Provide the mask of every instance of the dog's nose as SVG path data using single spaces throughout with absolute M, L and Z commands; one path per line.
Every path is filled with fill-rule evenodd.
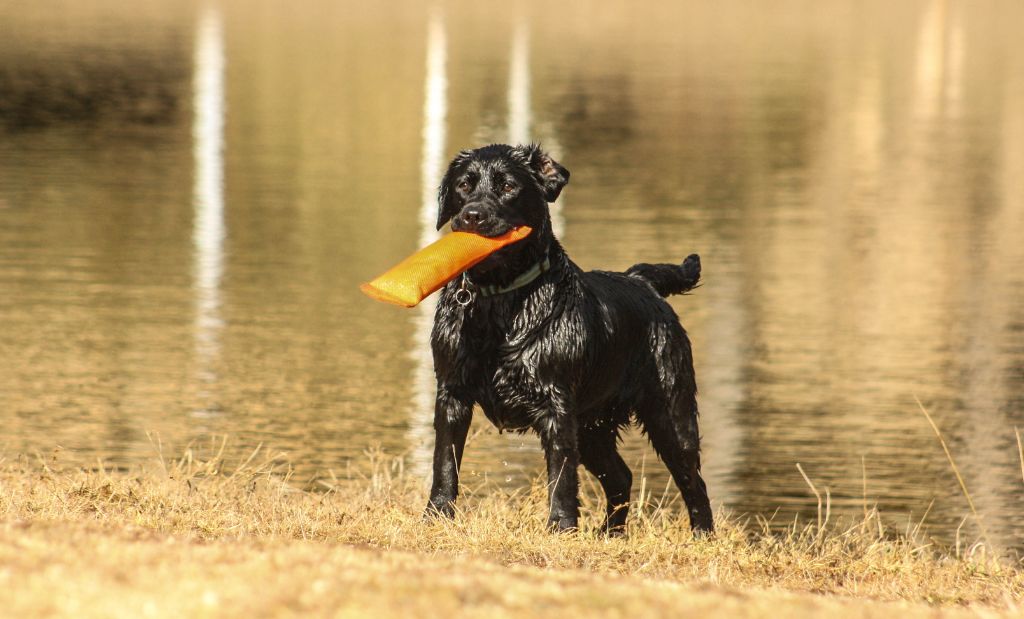
M 466 209 L 462 214 L 462 217 L 466 224 L 470 226 L 474 226 L 484 219 L 482 212 L 478 209 L 474 208 Z
M 452 229 L 458 231 L 477 232 L 489 219 L 489 214 L 483 209 L 471 206 L 463 210 L 453 221 Z

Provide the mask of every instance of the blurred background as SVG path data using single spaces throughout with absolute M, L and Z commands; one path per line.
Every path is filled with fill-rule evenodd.
M 622 269 L 638 261 L 678 261 L 696 251 L 704 260 L 705 285 L 673 302 L 695 345 L 706 475 L 714 505 L 783 525 L 815 517 L 817 503 L 795 465 L 831 496 L 833 514 L 855 516 L 873 504 L 899 530 L 922 519 L 939 542 L 950 543 L 969 510 L 939 443 L 913 398 L 919 397 L 941 427 L 995 545 L 1024 548 L 1024 484 L 1014 427 L 1024 427 L 1024 4 L 1014 1 L 806 1 L 489 3 L 212 1 L 7 1 L 0 15 L 0 457 L 52 453 L 85 466 L 130 466 L 155 459 L 154 434 L 168 457 L 226 434 L 231 454 L 248 454 L 258 445 L 288 454 L 298 482 L 355 478 L 368 467 L 367 448 L 380 446 L 426 480 L 432 441 L 432 373 L 426 339 L 431 307 L 404 311 L 363 298 L 356 286 L 434 238 L 435 185 L 447 161 L 460 149 L 494 142 L 539 140 L 573 175 L 555 210 L 555 223 L 570 254 L 583 268 Z M 500 435 L 478 414 L 462 476 L 514 489 L 542 472 L 536 437 Z M 626 457 L 655 499 L 677 495 L 643 439 L 634 433 L 625 440 Z

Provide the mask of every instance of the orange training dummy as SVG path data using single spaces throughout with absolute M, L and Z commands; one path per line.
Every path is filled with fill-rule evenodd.
M 523 226 L 496 237 L 487 237 L 465 232 L 451 232 L 432 244 L 415 253 L 372 281 L 361 285 L 362 292 L 374 299 L 406 307 L 413 307 L 429 295 L 500 248 L 518 241 L 529 235 L 533 229 Z

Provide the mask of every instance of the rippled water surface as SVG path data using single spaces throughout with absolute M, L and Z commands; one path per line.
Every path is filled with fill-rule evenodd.
M 674 261 L 698 251 L 705 264 L 705 286 L 673 303 L 695 342 L 707 482 L 715 504 L 788 524 L 797 512 L 812 518 L 817 503 L 795 465 L 831 495 L 833 513 L 854 514 L 873 503 L 898 527 L 921 518 L 947 543 L 968 510 L 939 443 L 914 401 L 916 395 L 935 416 L 996 545 L 1024 547 L 1024 490 L 1014 428 L 1024 426 L 1024 92 L 1024 5 L 1018 2 L 675 2 L 638 8 L 626 3 L 449 4 L 312 2 L 136 3 L 14 2 L 0 11 L 0 456 L 48 453 L 59 446 L 67 460 L 123 466 L 154 459 L 156 435 L 168 455 L 225 434 L 235 456 L 261 445 L 288 454 L 298 479 L 353 475 L 367 466 L 366 449 L 379 445 L 425 477 L 432 443 L 428 308 L 403 310 L 373 303 L 356 286 L 433 238 L 434 189 L 443 164 L 460 148 L 496 141 L 540 140 L 573 174 L 554 215 L 565 246 L 584 268 L 622 269 L 638 261 Z M 534 436 L 500 435 L 479 416 L 462 474 L 515 488 L 541 472 L 541 456 Z M 623 449 L 656 498 L 669 480 L 639 436 L 629 435 Z

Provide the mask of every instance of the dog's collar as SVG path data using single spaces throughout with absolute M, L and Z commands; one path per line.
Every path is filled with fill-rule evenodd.
M 528 270 L 517 277 L 509 284 L 505 286 L 491 285 L 475 285 L 476 291 L 480 296 L 487 297 L 494 296 L 510 292 L 523 287 L 531 283 L 541 275 L 551 269 L 551 264 L 549 256 L 545 256 L 543 260 L 535 264 Z M 467 274 L 463 273 L 463 289 L 466 289 L 466 284 L 471 283 Z

